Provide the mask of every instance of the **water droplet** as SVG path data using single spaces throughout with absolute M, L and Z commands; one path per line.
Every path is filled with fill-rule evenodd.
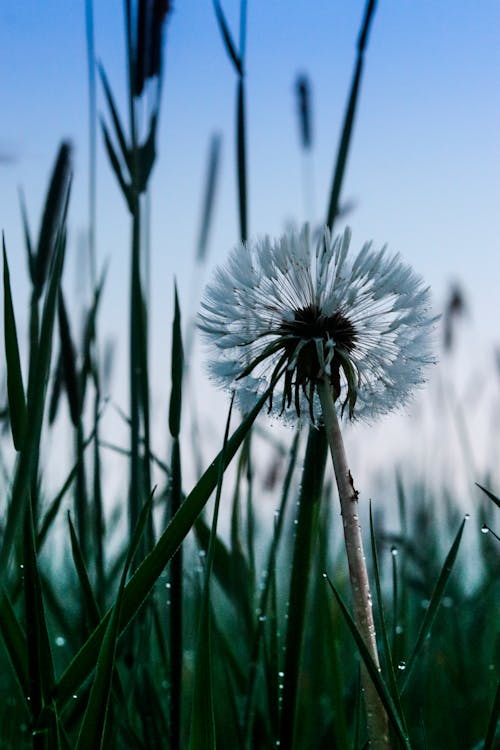
M 20 564 L 20 566 L 19 566 L 22 571 L 24 568 L 24 564 Z
M 76 700 L 78 697 L 78 695 L 77 694 L 73 694 L 72 697 L 72 698 Z
M 284 678 L 284 673 L 285 675 L 284 671 L 280 671 L 279 670 L 278 675 L 280 678 Z
M 165 585 L 166 588 L 169 589 L 171 588 L 171 583 L 169 582 L 168 581 Z
M 404 661 L 400 661 L 398 664 L 398 668 L 400 671 L 404 671 L 406 668 L 406 662 Z
M 470 514 L 468 513 L 466 513 L 464 517 L 465 520 L 469 520 L 470 518 Z
M 481 532 L 484 534 L 486 534 L 490 531 L 489 527 L 485 524 L 483 524 L 481 528 Z
M 206 553 L 204 549 L 200 549 L 198 553 L 198 554 L 200 558 L 204 558 L 206 555 Z
M 398 555 L 398 551 L 397 547 L 393 545 L 392 547 L 391 545 L 391 554 L 394 558 L 395 557 Z
M 328 573 L 324 572 L 323 571 L 322 576 L 325 579 L 327 579 L 327 574 Z
M 62 636 L 58 636 L 55 638 L 55 642 L 56 646 L 61 647 L 63 647 L 66 643 L 66 639 Z
M 443 596 L 442 603 L 443 607 L 448 608 L 449 608 L 453 607 L 454 603 L 452 597 L 446 596 L 444 598 Z
M 401 635 L 404 631 L 404 630 L 403 626 L 399 625 L 396 625 L 395 632 L 397 635 Z
M 279 683 L 278 687 L 281 692 L 284 688 L 284 687 L 283 683 Z
M 298 525 L 298 519 L 294 519 L 293 523 L 294 525 Z
M 428 599 L 422 599 L 420 603 L 420 605 L 422 609 L 426 609 L 429 607 L 429 603 L 430 603 Z
M 266 619 L 266 615 L 262 614 L 260 615 L 259 616 L 259 622 L 265 622 L 267 618 Z

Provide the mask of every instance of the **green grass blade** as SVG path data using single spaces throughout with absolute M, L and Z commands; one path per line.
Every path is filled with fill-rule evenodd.
M 123 175 L 121 166 L 112 143 L 108 130 L 102 117 L 100 121 L 105 146 L 111 166 L 119 184 L 130 212 L 133 213 L 133 208 L 134 204 L 132 192 L 130 185 L 126 181 Z
M 499 498 L 490 491 L 478 483 L 476 481 L 476 486 L 478 486 L 492 501 L 497 507 L 500 507 L 500 498 Z
M 68 526 L 69 526 L 72 555 L 83 596 L 83 599 L 88 625 L 91 630 L 95 628 L 99 623 L 101 618 L 97 601 L 94 595 L 86 567 L 84 559 L 78 540 L 69 512 L 68 513 Z
M 214 0 L 214 8 L 217 20 L 226 50 L 238 74 L 241 76 L 243 72 L 242 67 L 242 63 L 238 54 L 232 38 L 223 12 L 219 0 Z
M 61 228 L 63 226 L 72 171 L 71 162 L 71 147 L 69 143 L 63 142 L 60 147 L 47 193 L 39 236 L 36 256 L 35 271 L 35 283 L 37 298 L 41 295 L 56 247 Z
M 64 256 L 64 245 L 60 236 L 55 256 L 43 311 L 39 344 L 34 364 L 35 369 L 32 392 L 28 394 L 27 416 L 30 425 L 17 466 L 5 529 L 0 552 L 0 571 L 6 572 L 10 556 L 24 511 L 32 477 L 32 472 L 37 460 L 39 444 L 51 357 L 53 331 L 57 294 L 61 276 Z
M 400 717 L 403 730 L 406 736 L 408 734 L 406 722 L 401 703 L 394 667 L 386 622 L 382 595 L 380 574 L 372 510 L 372 506 L 370 501 L 369 515 L 370 513 L 370 533 L 372 554 L 377 601 L 381 628 L 381 632 L 387 664 L 388 681 L 390 690 L 393 697 L 396 708 Z
M 411 750 L 411 746 L 408 738 L 404 730 L 402 721 L 397 708 L 387 687 L 353 619 L 336 588 L 326 573 L 324 575 L 340 607 L 345 620 L 356 643 L 366 668 L 375 686 L 386 711 L 389 719 L 401 743 L 406 750 Z
M 494 745 L 497 734 L 497 728 L 500 717 L 500 682 L 499 680 L 489 720 L 485 739 L 483 747 L 483 750 L 494 750 L 495 745 Z
M 123 597 L 120 627 L 122 631 L 130 621 L 135 616 L 168 562 L 194 524 L 217 484 L 218 470 L 221 454 L 219 453 L 197 484 L 189 494 L 153 549 L 142 562 L 126 586 Z M 109 617 L 108 612 L 60 678 L 55 689 L 55 696 L 58 706 L 64 705 L 95 666 L 97 655 Z M 224 455 L 224 467 L 228 465 L 245 438 L 253 423 L 269 396 L 269 392 L 265 392 L 228 441 Z
M 117 639 L 120 631 L 120 617 L 126 578 L 132 561 L 135 555 L 143 532 L 151 510 L 153 495 L 145 505 L 142 511 L 130 546 L 120 582 L 119 591 L 105 630 L 96 665 L 96 671 L 84 717 L 80 729 L 76 746 L 76 750 L 87 750 L 91 748 L 102 748 L 105 736 L 106 722 L 114 669 Z
M 98 68 L 105 95 L 111 116 L 116 136 L 120 149 L 123 160 L 128 169 L 129 173 L 131 173 L 132 167 L 132 159 L 130 150 L 128 147 L 122 124 L 105 71 L 101 63 Z
M 247 183 L 246 154 L 245 97 L 244 80 L 241 76 L 238 82 L 237 97 L 237 163 L 238 185 L 239 216 L 240 224 L 240 236 L 241 242 L 246 242 L 248 235 Z
M 75 351 L 70 330 L 69 320 L 63 294 L 62 288 L 60 288 L 58 298 L 58 316 L 60 339 L 60 347 L 63 378 L 67 395 L 71 420 L 74 426 L 77 427 L 80 419 L 81 405 L 78 380 L 77 376 Z
M 343 125 L 341 137 L 337 155 L 327 214 L 326 224 L 331 230 L 338 212 L 340 195 L 353 130 L 354 120 L 359 92 L 363 65 L 364 54 L 370 25 L 376 5 L 375 0 L 368 0 L 365 9 L 365 13 L 359 38 L 356 65 Z
M 417 661 L 418 656 L 435 619 L 439 606 L 444 595 L 445 588 L 452 571 L 457 556 L 467 517 L 465 517 L 462 522 L 446 558 L 432 594 L 423 620 L 421 624 L 413 651 L 406 665 L 405 678 L 401 688 L 402 695 L 408 687 L 412 673 Z
M 20 686 L 24 699 L 29 695 L 29 682 L 27 656 L 27 648 L 26 637 L 16 615 L 6 591 L 1 589 L 0 594 L 0 632 L 3 639 L 5 648 Z
M 199 622 L 196 656 L 190 728 L 189 750 L 215 750 L 216 744 L 213 693 L 211 629 L 210 585 L 214 558 L 215 542 L 217 538 L 217 526 L 223 478 L 225 467 L 225 453 L 227 448 L 228 438 L 234 395 L 233 395 L 227 419 L 222 450 L 220 455 L 216 497 L 214 507 L 209 547 L 206 562 L 204 585 Z
M 49 701 L 54 682 L 54 672 L 41 585 L 36 552 L 31 502 L 28 501 L 25 514 L 23 544 L 25 608 L 26 614 L 26 635 L 30 688 L 29 692 L 30 700 L 30 710 L 34 719 L 38 717 L 43 707 Z M 44 730 L 48 724 L 42 723 L 40 729 Z
M 221 135 L 215 134 L 211 138 L 203 205 L 199 236 L 197 246 L 197 250 L 196 259 L 198 263 L 203 263 L 206 259 L 208 244 L 208 239 L 213 216 L 216 191 L 220 169 Z
M 25 200 L 23 191 L 20 189 L 19 194 L 20 206 L 24 237 L 28 260 L 28 266 L 31 280 L 33 287 L 35 284 L 35 279 L 36 275 L 35 266 L 35 255 L 33 250 L 33 246 L 27 213 Z
M 181 320 L 177 289 L 175 284 L 174 293 L 174 315 L 172 335 L 172 351 L 171 374 L 172 382 L 169 412 L 169 427 L 171 436 L 175 438 L 179 436 L 182 400 L 182 381 L 184 366 L 184 362 L 181 329 Z
M 295 729 L 298 683 L 300 671 L 301 656 L 312 555 L 316 533 L 318 513 L 322 494 L 327 452 L 327 445 L 324 430 L 311 427 L 309 431 L 301 485 L 290 585 L 284 666 L 283 697 L 280 726 L 280 747 L 292 748 Z
M 10 279 L 4 236 L 2 234 L 3 250 L 4 309 L 4 333 L 7 375 L 7 387 L 10 422 L 14 446 L 17 451 L 21 450 L 23 444 L 27 420 L 25 394 L 22 376 L 15 318 L 11 294 Z

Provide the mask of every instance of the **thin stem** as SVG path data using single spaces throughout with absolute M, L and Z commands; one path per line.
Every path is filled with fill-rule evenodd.
M 358 507 L 358 497 L 348 465 L 338 419 L 329 385 L 325 380 L 319 380 L 317 387 L 321 404 L 326 434 L 332 458 L 339 495 L 343 525 L 345 544 L 348 562 L 355 622 L 376 664 L 380 665 L 376 642 L 375 628 L 372 609 L 372 601 L 363 547 Z M 363 667 L 361 676 L 366 708 L 367 725 L 370 747 L 376 750 L 386 750 L 390 747 L 387 716 L 373 683 L 367 671 Z

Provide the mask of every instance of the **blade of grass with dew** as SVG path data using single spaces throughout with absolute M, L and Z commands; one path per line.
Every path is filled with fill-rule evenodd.
M 29 694 L 29 681 L 27 657 L 27 648 L 26 637 L 21 625 L 19 622 L 6 590 L 0 588 L 0 633 L 4 642 L 4 646 L 21 690 L 24 700 Z
M 423 620 L 420 627 L 415 645 L 411 655 L 406 665 L 405 676 L 400 692 L 401 696 L 406 691 L 420 652 L 429 633 L 444 595 L 445 588 L 452 571 L 458 552 L 464 529 L 467 518 L 467 515 L 462 522 L 446 558 L 433 591 Z
M 151 591 L 156 581 L 176 550 L 191 528 L 217 485 L 218 468 L 221 457 L 219 453 L 194 488 L 186 497 L 179 510 L 159 539 L 155 546 L 139 566 L 127 584 L 124 591 L 120 627 L 122 631 L 136 614 Z M 56 684 L 54 695 L 59 707 L 65 704 L 94 667 L 99 647 L 110 615 L 109 611 L 102 619 L 100 624 L 81 648 Z M 269 396 L 269 390 L 264 393 L 227 442 L 224 458 L 224 467 L 228 466 Z
M 26 402 L 20 360 L 16 325 L 10 285 L 10 276 L 6 252 L 4 235 L 2 233 L 3 253 L 4 310 L 4 332 L 7 378 L 7 387 L 10 423 L 13 441 L 16 451 L 20 451 L 23 444 L 26 427 L 27 416 L 26 411 Z
M 36 371 L 32 376 L 33 386 L 28 395 L 27 416 L 30 426 L 26 436 L 17 466 L 0 554 L 0 570 L 6 572 L 9 560 L 25 507 L 32 476 L 33 467 L 37 460 L 38 452 L 52 348 L 52 339 L 57 293 L 61 276 L 64 256 L 64 244 L 59 241 L 52 269 L 43 311 L 40 334 L 40 339 L 36 359 Z
M 81 725 L 75 750 L 86 750 L 90 748 L 102 748 L 105 731 L 109 700 L 115 663 L 116 644 L 120 631 L 120 617 L 126 578 L 150 513 L 153 500 L 152 494 L 140 513 L 134 536 L 131 542 L 121 577 L 118 593 L 102 640 L 96 665 L 96 671 L 84 717 Z
M 211 538 L 207 555 L 205 573 L 198 627 L 198 637 L 195 661 L 195 667 L 188 750 L 215 750 L 216 743 L 212 683 L 211 628 L 210 586 L 214 555 L 214 545 L 211 540 L 217 537 L 217 526 L 225 464 L 225 455 L 228 443 L 229 430 L 234 398 L 233 393 L 227 419 L 222 449 L 219 462 L 217 486 L 213 515 Z
M 297 429 L 290 450 L 287 471 L 284 481 L 275 527 L 266 565 L 264 586 L 260 595 L 257 609 L 262 615 L 266 615 L 271 582 L 271 578 L 275 571 L 278 546 L 281 538 L 284 521 L 289 498 L 292 479 L 295 470 L 299 445 L 300 431 Z M 243 722 L 244 731 L 247 745 L 250 740 L 251 726 L 251 711 L 257 675 L 259 653 L 264 632 L 263 621 L 258 620 L 251 651 L 249 675 Z
M 309 579 L 313 546 L 316 533 L 318 511 L 321 499 L 327 452 L 327 445 L 323 430 L 310 428 L 309 432 L 304 463 L 299 500 L 299 507 L 295 535 L 285 640 L 284 675 L 280 727 L 280 747 L 292 748 L 295 728 L 298 682 L 299 678 Z
M 488 496 L 497 507 L 500 507 L 500 498 L 499 498 L 489 490 L 484 487 L 480 484 L 476 482 L 475 484 Z
M 382 595 L 380 573 L 372 510 L 372 505 L 370 501 L 369 511 L 370 529 L 370 533 L 373 567 L 380 624 L 381 626 L 381 633 L 386 659 L 386 665 L 388 677 L 388 685 L 400 718 L 403 730 L 406 736 L 408 735 L 406 719 L 402 708 L 398 686 L 392 658 L 392 654 L 389 642 L 388 631 L 386 623 L 383 599 Z
M 412 750 L 409 739 L 405 732 L 401 718 L 390 692 L 377 667 L 353 619 L 337 589 L 326 573 L 323 574 L 334 595 L 339 605 L 345 620 L 354 639 L 367 670 L 374 684 L 386 711 L 390 722 L 394 729 L 401 743 L 406 750 Z

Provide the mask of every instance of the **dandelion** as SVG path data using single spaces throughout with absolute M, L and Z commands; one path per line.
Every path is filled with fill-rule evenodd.
M 350 229 L 334 239 L 326 228 L 320 234 L 313 264 L 310 233 L 307 224 L 300 233 L 292 231 L 273 242 L 268 237 L 235 249 L 224 267 L 218 269 L 202 303 L 199 325 L 208 340 L 215 345 L 217 355 L 210 363 L 211 374 L 219 384 L 237 389 L 243 405 L 261 395 L 269 386 L 270 381 L 277 381 L 270 409 L 281 415 L 308 415 L 314 424 L 321 418 L 321 407 L 316 385 L 321 380 L 327 380 L 334 402 L 351 418 L 369 420 L 407 404 L 415 388 L 423 383 L 426 366 L 433 361 L 429 334 L 435 319 L 430 314 L 430 294 L 420 278 L 396 255 L 390 255 L 385 247 L 377 251 L 367 242 L 355 258 L 349 257 Z
M 218 353 L 209 365 L 214 378 L 223 386 L 236 388 L 243 406 L 271 388 L 269 409 L 300 418 L 306 413 L 314 425 L 322 423 L 330 449 L 339 495 L 355 622 L 376 667 L 380 669 L 370 591 L 358 511 L 358 496 L 347 461 L 338 416 L 369 420 L 408 403 L 415 388 L 423 383 L 426 366 L 433 361 L 430 334 L 436 319 L 430 314 L 430 292 L 419 277 L 396 255 L 390 255 L 385 247 L 376 252 L 368 242 L 354 258 L 349 257 L 350 229 L 334 239 L 327 228 L 322 230 L 312 259 L 310 234 L 307 224 L 300 233 L 291 231 L 273 243 L 268 237 L 234 250 L 226 266 L 218 269 L 203 299 L 199 325 Z M 370 748 L 388 750 L 390 744 L 387 716 L 368 671 L 364 667 L 362 674 Z

